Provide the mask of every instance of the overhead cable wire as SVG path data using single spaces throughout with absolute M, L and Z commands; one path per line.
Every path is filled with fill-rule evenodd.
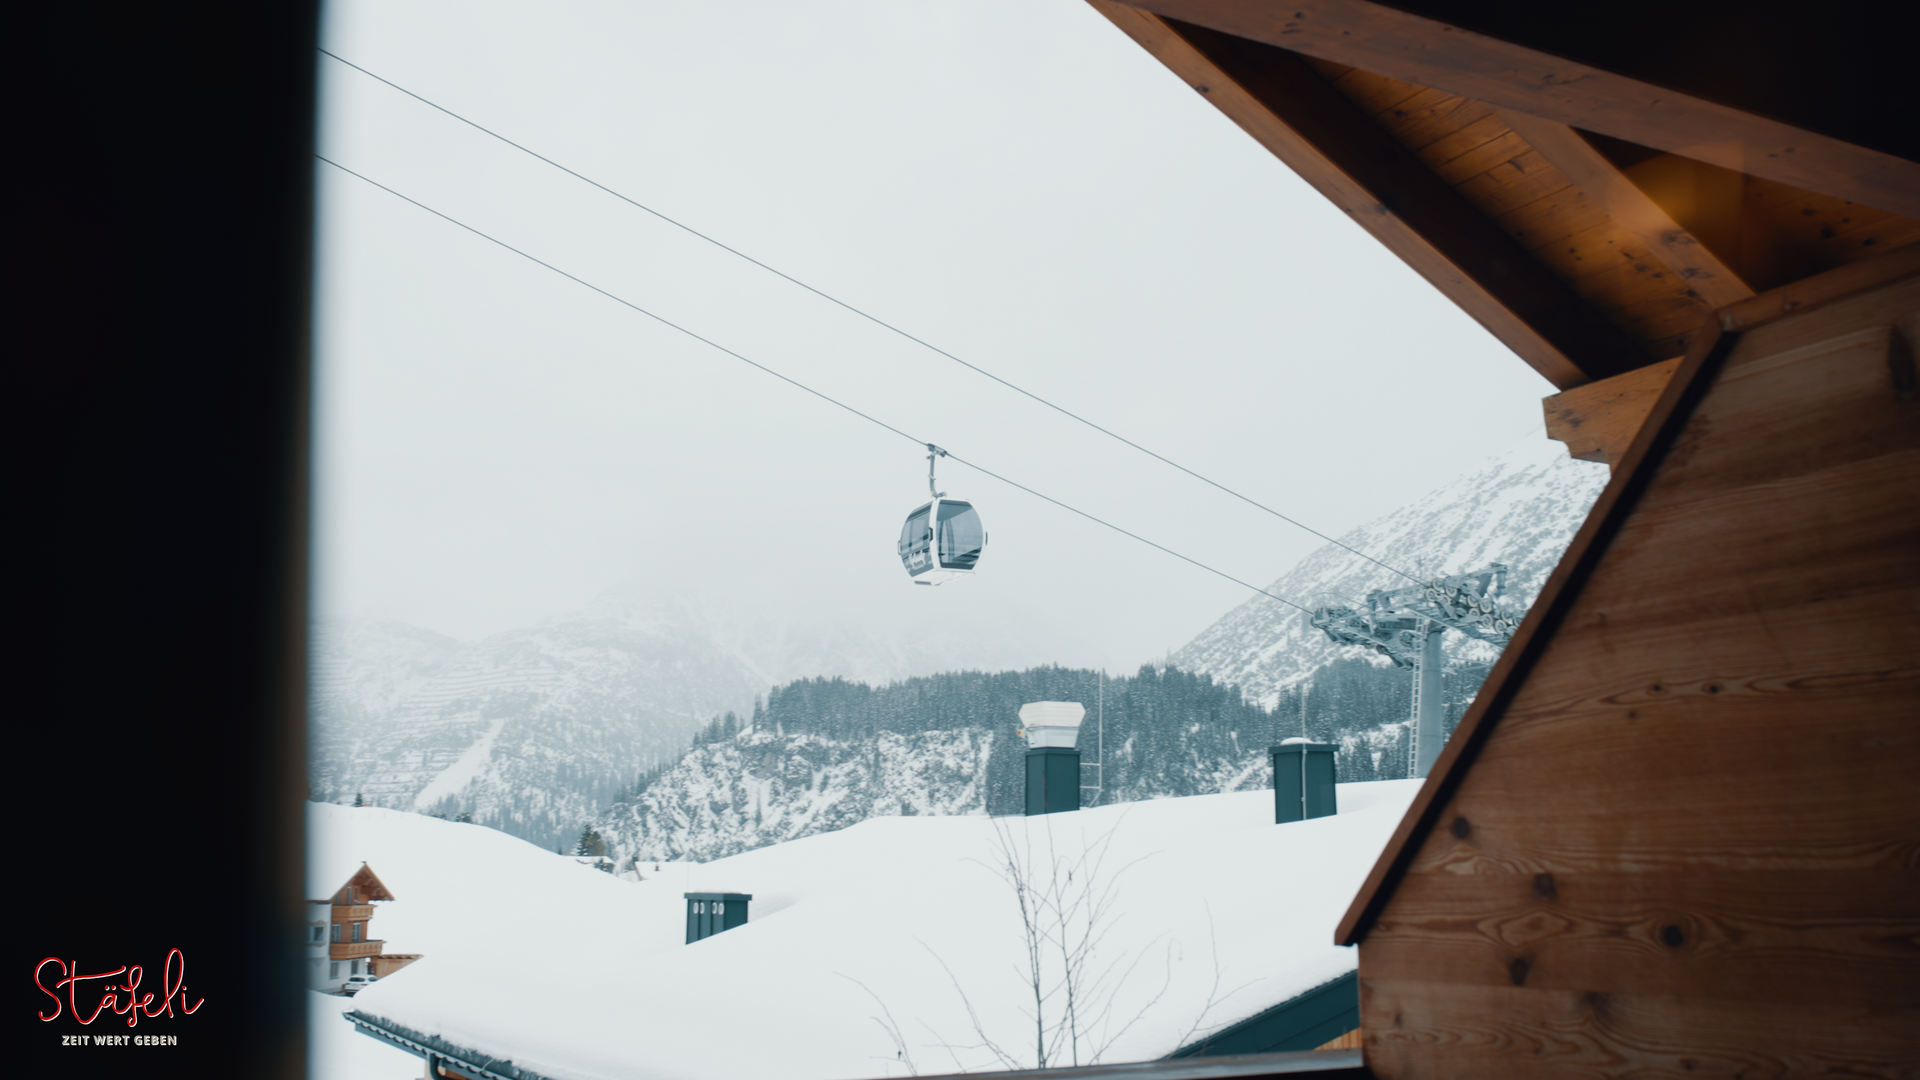
M 316 45 L 319 52 L 501 142 L 539 160 L 630 205 L 754 265 L 845 310 L 971 370 L 1219 490 L 1376 565 L 1417 583 L 1420 579 L 1209 478 L 1072 411 L 953 354 L 921 338 L 763 262 L 719 240 L 533 150 L 388 79 Z
M 643 315 L 659 323 L 922 447 L 928 443 L 870 414 L 803 383 L 567 271 L 316 152 L 315 158 L 464 230 Z M 948 452 L 948 458 L 1104 527 L 1152 547 L 1235 584 L 1311 615 L 1311 610 L 1045 494 L 976 463 Z

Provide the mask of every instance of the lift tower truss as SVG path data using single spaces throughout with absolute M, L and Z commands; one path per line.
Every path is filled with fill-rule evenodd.
M 1376 590 L 1368 594 L 1365 611 L 1331 605 L 1315 610 L 1310 623 L 1337 644 L 1365 647 L 1389 657 L 1396 665 L 1413 669 L 1409 774 L 1424 777 L 1440 750 L 1443 663 L 1440 648 L 1442 635 L 1449 629 L 1503 648 L 1519 624 L 1517 618 L 1499 608 L 1497 601 L 1503 593 L 1508 566 L 1496 562 L 1478 571 L 1438 578 L 1395 590 Z

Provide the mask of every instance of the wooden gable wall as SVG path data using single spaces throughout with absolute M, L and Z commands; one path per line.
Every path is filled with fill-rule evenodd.
M 1920 1057 L 1920 616 L 1920 405 L 1911 343 L 1920 339 L 1920 260 L 1909 253 L 1722 309 L 1724 331 L 1686 360 L 1490 684 L 1501 691 L 1475 704 L 1341 931 L 1358 944 L 1367 1064 L 1380 1076 L 1910 1076 Z

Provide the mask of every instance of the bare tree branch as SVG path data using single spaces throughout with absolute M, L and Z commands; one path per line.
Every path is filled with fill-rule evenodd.
M 904 1063 L 910 1076 L 918 1076 L 919 1072 L 908 1050 L 908 1045 L 887 1004 L 864 983 L 843 973 L 834 973 L 860 987 L 864 991 L 879 1005 L 886 1017 L 883 1023 L 879 1017 L 870 1017 L 885 1030 L 896 1047 L 896 1061 Z

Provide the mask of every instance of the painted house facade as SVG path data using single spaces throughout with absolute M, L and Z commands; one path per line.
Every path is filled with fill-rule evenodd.
M 386 952 L 386 942 L 373 936 L 370 923 L 375 914 L 374 903 L 396 899 L 369 866 L 362 862 L 358 868 L 319 880 L 339 883 L 321 898 L 312 898 L 316 881 L 309 879 L 309 914 L 306 926 L 306 952 L 309 987 L 336 993 L 351 976 L 370 974 L 381 978 L 419 959 L 421 954 Z

